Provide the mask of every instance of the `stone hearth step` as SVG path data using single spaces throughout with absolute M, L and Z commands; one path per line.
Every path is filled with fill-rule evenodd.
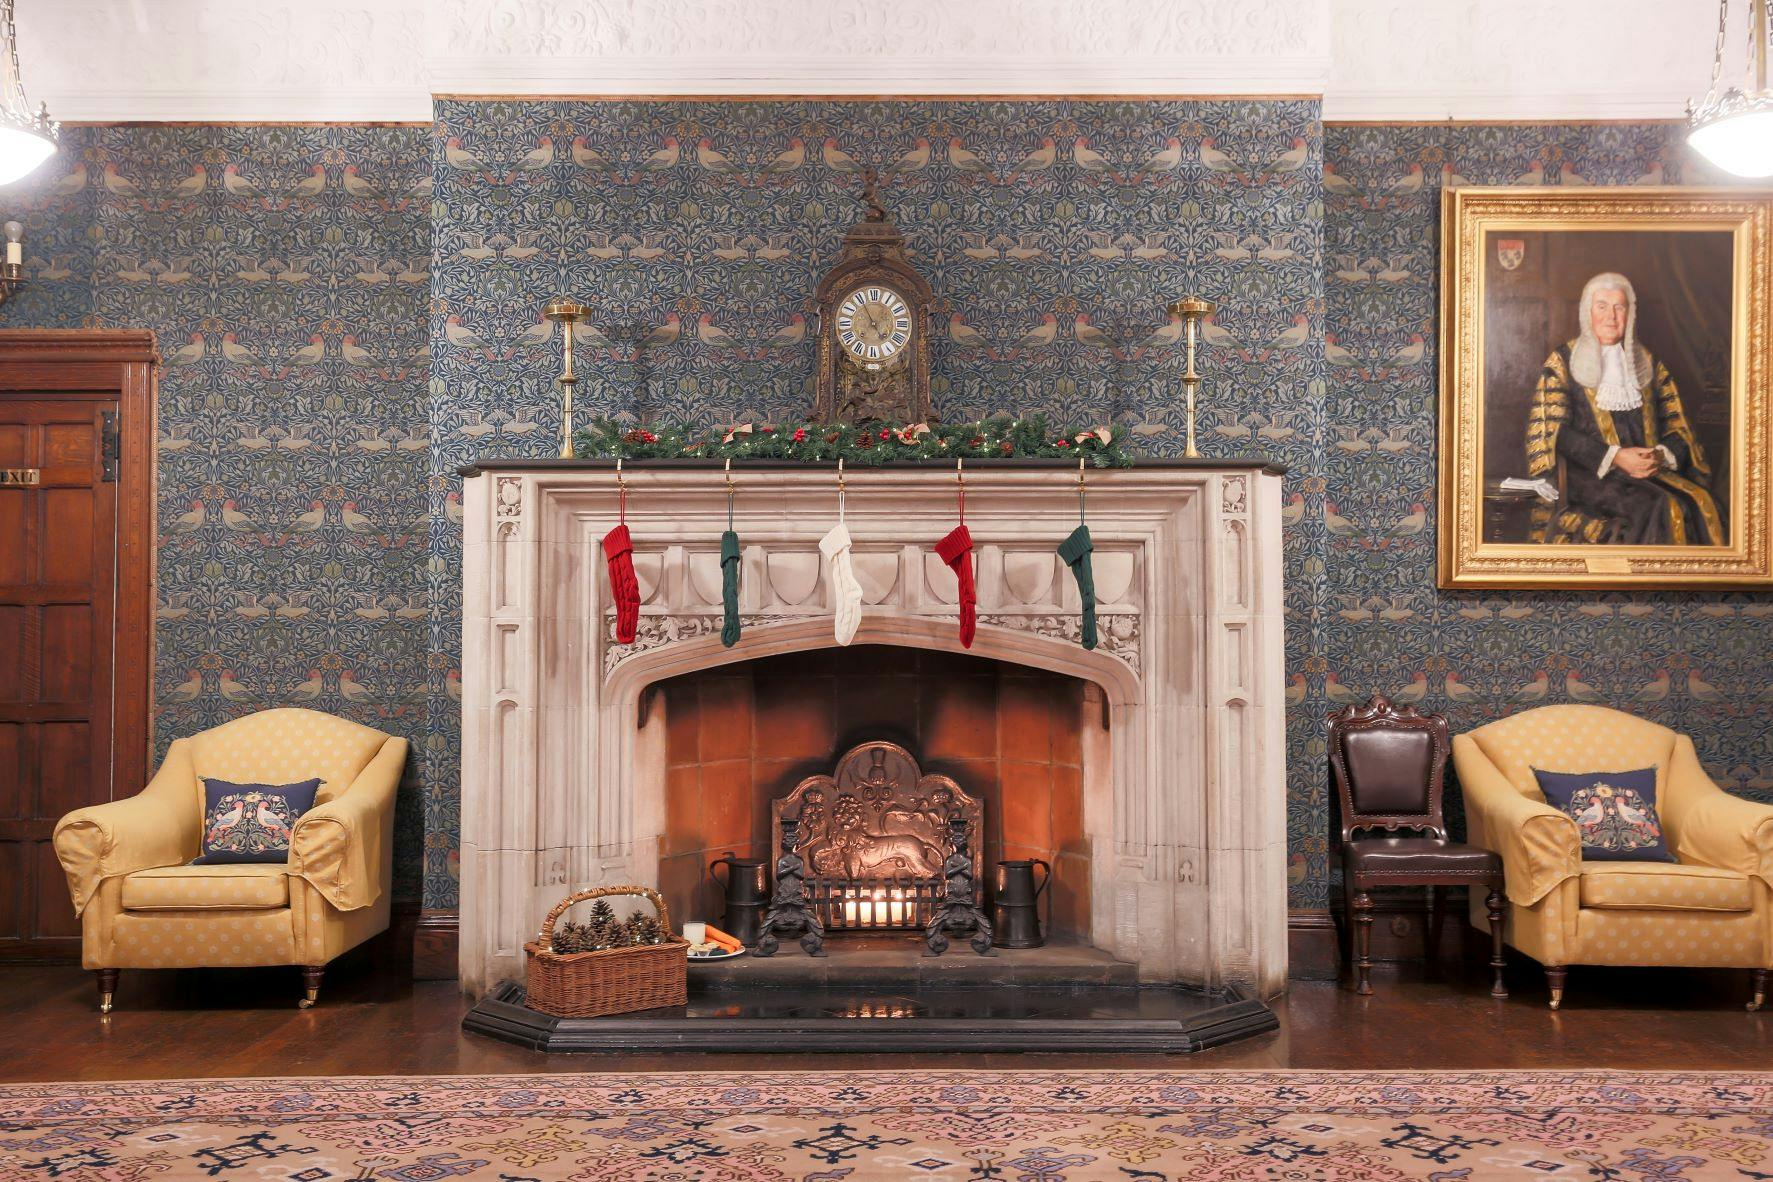
M 987 956 L 979 956 L 962 940 L 957 939 L 943 956 L 928 956 L 920 933 L 897 933 L 860 936 L 839 936 L 826 940 L 824 957 L 808 957 L 796 943 L 785 941 L 774 956 L 765 958 L 750 954 L 730 960 L 689 965 L 691 992 L 720 992 L 749 987 L 808 988 L 847 986 L 899 989 L 931 988 L 960 989 L 1014 986 L 1059 987 L 1137 986 L 1137 966 L 1080 941 L 1056 939 L 1037 949 L 993 949 Z

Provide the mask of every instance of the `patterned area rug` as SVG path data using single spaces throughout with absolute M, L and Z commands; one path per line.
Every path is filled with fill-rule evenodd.
M 996 1182 L 1263 1179 L 1483 1180 L 1564 1178 L 1656 1182 L 1773 1177 L 1773 1074 L 1491 1072 L 1487 1073 L 1029 1072 L 780 1073 L 296 1079 L 29 1085 L 0 1087 L 0 1178 L 120 1181 L 217 1177 L 291 1182 L 493 1180 L 857 1182 L 864 1179 L 975 1179 Z

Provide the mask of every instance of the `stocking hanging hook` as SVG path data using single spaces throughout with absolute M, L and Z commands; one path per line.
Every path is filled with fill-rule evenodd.
M 627 490 L 623 470 L 623 458 L 618 454 L 616 458 L 616 476 L 618 488 L 619 508 L 619 517 L 620 523 L 625 524 L 625 513 Z
M 1077 489 L 1080 525 L 1085 524 L 1085 458 L 1080 452 L 1078 462 Z
M 844 519 L 845 513 L 845 486 L 844 459 L 840 456 L 838 460 L 837 473 L 838 502 L 840 521 Z
M 725 484 L 727 496 L 728 520 L 729 531 L 733 528 L 735 491 L 731 472 L 732 460 L 730 456 L 725 459 Z

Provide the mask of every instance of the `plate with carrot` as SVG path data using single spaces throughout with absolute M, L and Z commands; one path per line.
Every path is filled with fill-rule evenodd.
M 744 955 L 746 950 L 742 943 L 734 937 L 711 925 L 705 925 L 706 939 L 703 943 L 691 946 L 688 951 L 688 956 L 691 961 L 717 961 L 735 958 Z

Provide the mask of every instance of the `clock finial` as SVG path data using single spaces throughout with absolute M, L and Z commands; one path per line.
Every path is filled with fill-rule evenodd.
M 888 220 L 888 213 L 878 199 L 877 182 L 877 175 L 873 167 L 865 167 L 862 172 L 863 180 L 863 190 L 861 201 L 867 208 L 865 220 L 871 222 L 884 222 Z

